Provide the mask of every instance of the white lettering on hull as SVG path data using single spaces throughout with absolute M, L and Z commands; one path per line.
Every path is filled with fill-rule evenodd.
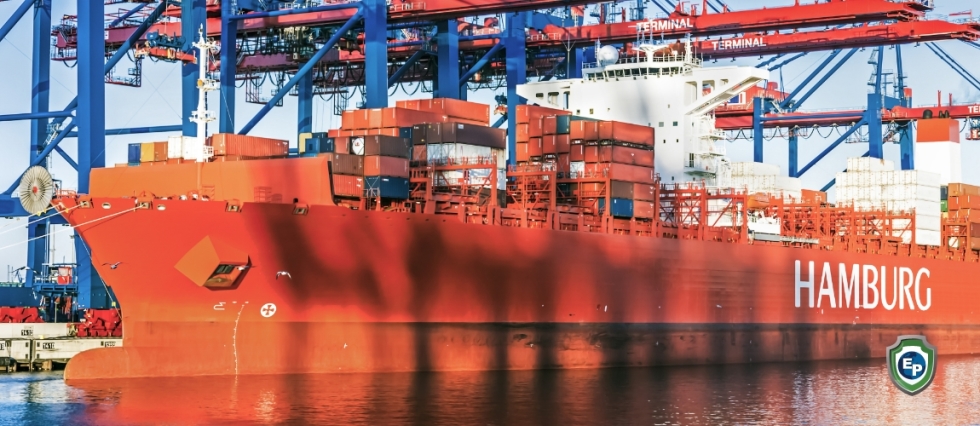
M 931 306 L 931 287 L 925 287 L 924 278 L 930 278 L 931 272 L 926 268 L 920 268 L 917 272 L 907 267 L 893 267 L 889 276 L 889 272 L 885 266 L 851 264 L 838 263 L 836 281 L 833 275 L 835 269 L 829 261 L 818 266 L 814 261 L 807 262 L 805 273 L 802 262 L 797 260 L 794 267 L 795 307 L 800 308 L 802 304 L 802 292 L 806 291 L 808 299 L 806 306 L 810 308 L 851 308 L 876 309 L 879 305 L 886 310 L 928 310 Z M 818 287 L 815 275 L 819 266 L 821 270 Z M 806 272 L 807 280 L 801 279 Z M 838 284 L 835 291 L 834 282 Z

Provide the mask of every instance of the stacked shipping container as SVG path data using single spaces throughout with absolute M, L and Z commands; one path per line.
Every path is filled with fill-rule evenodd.
M 914 244 L 937 246 L 941 244 L 940 178 L 938 174 L 916 170 L 894 170 L 894 162 L 866 157 L 860 158 L 849 158 L 847 171 L 838 173 L 836 177 L 836 204 L 853 206 L 857 211 L 914 212 Z M 913 236 L 903 231 L 897 231 L 895 237 L 901 237 L 905 243 L 910 243 Z M 895 223 L 896 228 L 908 227 L 907 223 Z
M 613 217 L 651 219 L 655 216 L 654 196 L 655 192 L 654 153 L 654 128 L 613 121 L 601 121 L 570 115 L 570 112 L 534 106 L 520 106 L 517 111 L 516 148 L 516 161 L 522 165 L 540 165 L 543 169 L 556 171 L 559 184 L 559 202 L 592 209 L 599 212 L 608 211 Z

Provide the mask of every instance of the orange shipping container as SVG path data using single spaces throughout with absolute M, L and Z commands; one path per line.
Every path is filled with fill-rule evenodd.
M 350 154 L 350 137 L 334 137 L 334 152 L 340 154 Z
M 282 157 L 288 155 L 288 142 L 283 140 L 244 135 L 225 133 L 218 133 L 213 135 L 208 139 L 209 145 L 213 147 L 215 156 L 234 155 L 250 158 L 259 158 Z
M 444 98 L 436 98 L 432 99 L 396 101 L 396 107 L 428 112 L 446 116 L 446 119 L 457 122 L 465 121 L 467 124 L 488 125 L 490 117 L 490 109 L 489 105 L 461 100 Z
M 980 210 L 980 196 L 970 195 L 961 195 L 959 196 L 952 196 L 948 197 L 948 210 L 952 211 L 957 210 L 963 210 L 976 209 Z
M 516 154 L 515 161 L 520 162 L 525 162 L 530 161 L 530 155 L 528 149 L 528 142 L 516 142 Z
M 948 186 L 948 195 L 949 197 L 965 195 L 975 195 L 980 196 L 980 186 L 976 186 L 962 183 L 950 183 Z
M 653 202 L 646 201 L 634 200 L 633 203 L 633 217 L 637 218 L 641 218 L 650 219 L 654 218 L 656 214 L 656 210 L 655 206 Z
M 530 137 L 528 131 L 529 124 L 519 124 L 516 126 L 515 139 L 518 142 L 527 142 Z
M 652 168 L 632 165 L 611 163 L 601 163 L 599 164 L 586 164 L 586 172 L 594 172 L 596 176 L 627 182 L 652 184 L 655 182 Z
M 598 122 L 594 121 L 578 120 L 570 121 L 570 139 L 573 141 L 594 141 L 598 140 Z
M 389 128 L 410 127 L 416 124 L 423 123 L 445 121 L 446 117 L 442 114 L 396 107 L 397 108 L 386 108 L 370 109 L 368 119 L 368 128 Z
M 604 140 L 638 144 L 643 145 L 652 146 L 654 142 L 654 129 L 650 127 L 615 121 L 604 121 L 599 123 L 599 131 L 598 140 Z
M 588 163 L 598 163 L 601 161 L 599 153 L 599 146 L 590 146 L 586 145 L 588 146 L 584 146 L 584 161 Z
M 529 137 L 541 137 L 545 134 L 543 133 L 542 120 L 540 119 L 532 119 L 530 123 L 525 123 L 529 126 L 528 131 Z
M 374 155 L 364 157 L 364 176 L 384 176 L 409 178 L 409 160 L 402 158 Z
M 533 105 L 518 105 L 516 109 L 516 123 L 529 123 L 536 119 L 550 115 L 570 115 L 570 112 L 562 110 L 554 109 Z
M 539 157 L 544 154 L 543 147 L 542 138 L 532 137 L 528 143 L 528 153 L 530 157 Z
M 571 146 L 570 141 L 569 135 L 565 134 L 556 135 L 556 149 L 559 154 L 564 154 L 570 153 Z
M 571 145 L 570 150 L 570 161 L 576 162 L 581 161 L 585 161 L 585 156 L 584 152 L 586 147 L 583 145 Z
M 650 201 L 656 201 L 656 185 L 652 184 L 640 183 L 635 183 L 633 190 L 634 198 L 635 200 Z
M 557 134 L 557 116 L 547 116 L 542 118 L 541 123 L 542 121 L 542 130 L 545 135 L 553 135 Z
M 542 142 L 542 149 L 543 154 L 557 154 L 557 139 L 555 135 L 551 134 L 552 135 L 546 135 L 541 138 Z
M 362 196 L 364 188 L 363 181 L 363 177 L 358 176 L 336 175 L 332 175 L 334 194 L 339 196 L 358 197 Z
M 608 162 L 624 164 L 630 164 L 650 167 L 654 167 L 654 153 L 653 151 L 621 146 L 600 146 L 599 149 L 599 162 Z

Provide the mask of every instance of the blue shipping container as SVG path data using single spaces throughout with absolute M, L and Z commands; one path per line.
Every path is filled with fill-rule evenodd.
M 302 154 L 300 154 L 300 157 L 316 157 L 318 154 L 314 152 L 305 152 Z
M 365 197 L 376 197 L 402 199 L 407 199 L 409 195 L 409 180 L 405 178 L 381 176 L 379 177 L 364 177 Z
M 400 128 L 399 129 L 399 137 L 404 138 L 406 138 L 410 140 L 412 139 L 413 131 L 413 127 L 402 127 Z
M 130 143 L 128 149 L 128 163 L 132 164 L 133 163 L 140 163 L 141 159 L 141 143 Z
M 318 138 L 314 137 L 306 140 L 306 144 L 305 153 L 327 153 L 334 152 L 334 138 Z
M 620 217 L 629 218 L 633 217 L 633 200 L 618 198 L 611 198 L 611 207 L 609 210 L 610 215 L 614 217 Z M 600 210 L 604 210 L 605 206 L 605 198 L 600 198 L 598 203 Z

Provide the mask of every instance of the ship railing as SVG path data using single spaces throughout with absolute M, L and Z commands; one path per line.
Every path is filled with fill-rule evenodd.
M 422 167 L 431 166 L 438 167 L 461 166 L 468 166 L 477 165 L 490 167 L 494 167 L 497 163 L 496 157 L 492 156 L 477 156 L 475 157 L 445 157 L 429 159 L 418 163 Z
M 70 198 L 75 197 L 77 194 L 78 193 L 74 190 L 60 189 L 55 192 L 55 198 Z

